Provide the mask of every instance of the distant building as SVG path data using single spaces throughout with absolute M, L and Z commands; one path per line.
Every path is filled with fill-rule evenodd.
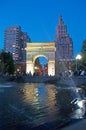
M 11 26 L 13 27 L 8 27 L 5 29 L 4 36 L 4 50 L 7 52 L 11 52 L 14 60 L 16 64 L 17 63 L 22 64 L 22 63 L 25 64 L 26 60 L 26 51 L 25 50 L 26 46 L 26 42 L 30 42 L 30 39 L 26 32 L 22 32 L 21 27 L 19 26 Z
M 32 42 L 31 41 L 29 37 L 26 32 L 21 32 L 20 42 L 21 44 L 20 43 L 21 52 L 22 62 L 26 62 L 26 49 L 25 51 L 26 47 L 26 43 L 28 42 Z
M 25 53 L 26 42 L 28 42 L 30 41 L 30 39 L 26 32 L 22 32 L 21 29 L 21 27 L 19 26 L 14 26 L 12 27 L 8 27 L 5 29 L 4 38 L 4 50 L 7 52 L 11 52 L 13 56 L 14 61 L 20 62 L 21 61 L 25 61 L 25 56 L 26 58 Z
M 73 60 L 73 44 L 72 39 L 71 39 L 69 34 L 67 34 L 67 27 L 64 23 L 63 18 L 62 20 L 62 16 L 59 17 L 59 22 L 56 28 L 56 35 L 55 39 L 56 47 L 56 68 L 58 71 L 61 67 L 62 69 L 62 66 L 66 68 L 63 69 L 70 69 L 71 67 L 71 63 Z

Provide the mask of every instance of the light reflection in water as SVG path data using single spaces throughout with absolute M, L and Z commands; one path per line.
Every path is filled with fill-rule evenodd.
M 73 99 L 77 97 L 76 93 L 74 92 L 72 88 L 64 88 L 66 89 L 59 88 L 56 86 L 52 84 L 39 84 L 28 83 L 24 84 L 14 84 L 13 87 L 11 87 L 1 88 L 0 97 L 0 126 L 5 126 L 17 124 L 27 124 L 34 127 L 48 122 L 52 122 L 56 120 L 58 121 L 59 120 L 63 118 L 68 116 L 71 112 L 72 109 L 70 103 Z
M 55 86 L 53 85 L 47 85 L 43 84 L 35 85 L 35 86 L 34 88 L 33 84 L 29 87 L 28 88 L 28 83 L 25 88 L 24 86 L 24 90 L 23 90 L 25 98 L 25 101 L 28 105 L 28 103 L 32 106 L 33 110 L 33 116 L 34 114 L 36 119 L 35 122 L 39 121 L 41 123 L 43 123 L 47 121 L 51 121 L 56 119 L 57 118 L 55 114 L 57 113 L 58 115 L 59 109 L 56 105 L 56 95 L 57 91 L 55 90 Z M 41 121 L 42 118 L 42 122 Z

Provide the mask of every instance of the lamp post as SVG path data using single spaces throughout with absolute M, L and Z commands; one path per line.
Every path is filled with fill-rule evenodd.
M 82 58 L 80 54 L 79 53 L 76 57 L 76 73 L 78 69 L 78 60 L 80 60 Z

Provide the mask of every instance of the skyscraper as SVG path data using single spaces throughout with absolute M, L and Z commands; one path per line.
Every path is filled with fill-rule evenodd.
M 26 51 L 25 50 L 26 46 L 26 42 L 30 42 L 30 39 L 26 32 L 22 32 L 21 27 L 19 26 L 11 26 L 13 27 L 8 27 L 5 29 L 4 36 L 4 49 L 7 53 L 8 52 L 12 53 L 13 58 L 16 64 L 17 63 L 21 63 L 25 64 L 26 60 Z
M 59 17 L 59 22 L 56 28 L 56 35 L 55 39 L 56 45 L 56 62 L 57 60 L 59 65 L 60 63 L 60 65 L 64 63 L 65 64 L 67 64 L 68 70 L 70 66 L 73 59 L 73 44 L 72 39 L 71 39 L 69 34 L 67 32 L 67 27 L 64 23 L 63 18 L 62 20 L 62 16 Z
M 8 27 L 5 29 L 4 38 L 4 50 L 7 52 L 11 52 L 13 56 L 14 61 L 20 62 L 21 61 L 25 61 L 25 52 L 26 42 L 30 42 L 28 41 L 30 40 L 28 35 L 27 34 L 27 33 L 21 31 L 21 27 L 19 26 L 14 26 L 12 27 Z

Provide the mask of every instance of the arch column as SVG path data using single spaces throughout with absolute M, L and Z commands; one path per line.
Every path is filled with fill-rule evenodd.
M 29 75 L 30 72 L 33 76 L 34 70 L 34 66 L 32 61 L 30 60 L 26 62 L 26 71 Z
M 55 76 L 55 61 L 53 60 L 49 60 L 48 63 L 48 75 Z

